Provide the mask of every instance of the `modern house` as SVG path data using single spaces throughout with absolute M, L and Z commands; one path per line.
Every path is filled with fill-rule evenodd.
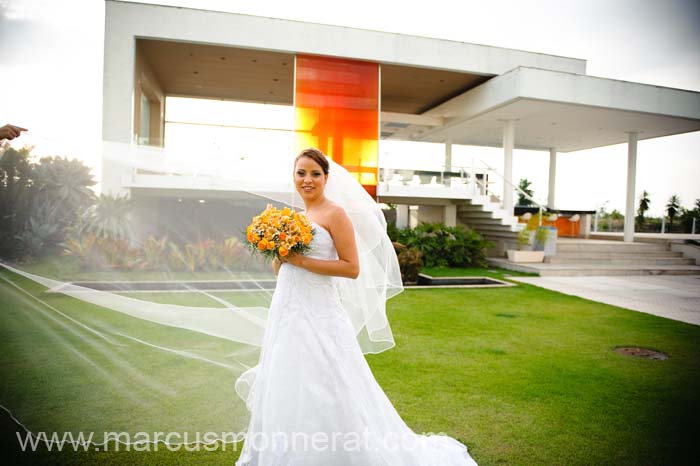
M 493 255 L 502 256 L 521 228 L 514 214 L 513 149 L 541 150 L 549 153 L 549 193 L 545 207 L 556 208 L 557 158 L 563 153 L 627 142 L 628 160 L 627 189 L 624 241 L 633 241 L 637 141 L 700 130 L 700 93 L 586 75 L 586 60 L 439 39 L 213 11 L 107 0 L 104 61 L 103 140 L 113 143 L 161 147 L 167 139 L 164 116 L 167 96 L 181 96 L 277 104 L 295 107 L 296 147 L 314 144 L 350 170 L 379 202 L 397 204 L 397 225 L 408 225 L 411 210 L 421 220 L 468 224 L 496 243 Z M 207 180 L 151 174 L 119 162 L 118 155 L 104 160 L 102 190 L 130 193 L 145 204 L 183 199 L 236 198 L 236 192 L 246 190 L 246 180 L 224 186 Z M 397 170 L 382 164 L 378 149 L 379 139 L 430 142 L 444 144 L 444 163 L 441 171 Z M 503 173 L 486 166 L 453 167 L 452 151 L 455 144 L 503 148 Z M 489 181 L 499 181 L 500 191 L 494 193 Z

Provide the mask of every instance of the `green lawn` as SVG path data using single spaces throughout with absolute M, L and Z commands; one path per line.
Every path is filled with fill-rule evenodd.
M 521 284 L 516 287 L 488 289 L 410 289 L 389 301 L 388 308 L 397 346 L 390 351 L 367 357 L 375 375 L 400 414 L 415 432 L 444 432 L 464 442 L 479 465 L 674 465 L 695 464 L 700 453 L 696 439 L 700 431 L 700 331 L 698 327 Z M 107 452 L 16 453 L 15 424 L 0 410 L 2 449 L 14 464 L 233 464 L 236 455 L 230 446 L 224 451 Z M 637 345 L 664 351 L 671 357 L 665 361 L 642 360 L 616 354 L 614 346 Z M 13 293 L 0 279 L 0 332 L 12 327 Z M 432 275 L 482 275 L 502 278 L 511 271 L 434 269 L 425 272 Z M 1 356 L 11 351 L 0 342 L 0 373 L 4 383 L 12 378 L 12 370 Z M 149 295 L 160 301 L 184 300 L 196 302 L 200 299 L 181 295 Z M 220 293 L 224 299 L 235 299 L 231 293 Z M 70 298 L 53 296 L 55 304 Z M 21 280 L 5 272 L 0 272 L 15 281 Z

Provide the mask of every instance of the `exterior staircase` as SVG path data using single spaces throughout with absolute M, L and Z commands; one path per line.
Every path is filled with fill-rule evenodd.
M 545 257 L 545 262 L 538 264 L 513 264 L 504 259 L 489 259 L 490 264 L 526 272 L 537 273 L 541 276 L 588 276 L 653 275 L 700 275 L 700 267 L 693 259 L 685 258 L 682 253 L 670 250 L 670 243 L 648 243 L 634 242 L 630 243 L 618 241 L 558 238 L 555 256 Z
M 492 255 L 501 256 L 505 254 L 506 249 L 514 247 L 519 233 L 525 226 L 518 223 L 518 218 L 502 209 L 499 204 L 491 201 L 489 196 L 483 195 L 477 195 L 464 201 L 457 205 L 457 220 L 483 235 L 485 239 L 493 242 L 495 251 Z

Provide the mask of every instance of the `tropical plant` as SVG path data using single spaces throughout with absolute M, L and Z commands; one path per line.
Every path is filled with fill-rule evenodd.
M 517 250 L 525 250 L 533 246 L 533 236 L 534 230 L 527 228 L 523 228 L 525 229 L 521 230 L 517 237 Z
M 90 187 L 96 184 L 88 167 L 78 160 L 65 157 L 45 157 L 40 159 L 40 163 L 36 165 L 33 176 L 37 187 L 37 201 L 41 204 L 51 205 L 56 208 L 62 221 L 67 224 L 73 223 L 78 210 L 86 207 L 95 199 L 95 195 Z
M 459 267 L 477 266 L 485 266 L 485 250 L 493 245 L 478 233 L 461 224 L 453 227 L 448 227 L 438 222 L 421 222 L 415 229 L 402 229 L 398 231 L 396 240 L 400 243 L 417 249 L 422 253 L 424 265 L 428 267 L 440 266 Z
M 613 209 L 611 213 L 609 215 L 610 219 L 614 221 L 620 221 L 624 220 L 624 216 L 621 212 L 616 209 Z
M 190 271 L 213 269 L 217 268 L 218 263 L 218 259 L 215 253 L 216 249 L 216 244 L 213 239 L 209 239 L 186 245 L 185 250 L 188 264 L 194 264 L 194 268 Z
M 637 221 L 638 225 L 643 225 L 645 221 L 645 214 L 649 209 L 650 201 L 649 194 L 645 189 L 641 195 L 640 194 L 639 204 L 637 212 L 638 212 Z
M 387 226 L 387 234 L 391 241 L 398 241 L 398 238 L 401 230 L 393 223 L 388 223 Z
M 669 219 L 669 222 L 672 227 L 673 221 L 676 216 L 681 212 L 680 200 L 679 195 L 673 194 L 669 200 L 666 206 L 666 213 Z
M 102 194 L 95 200 L 95 202 L 84 210 L 81 215 L 78 230 L 79 234 L 94 234 L 100 238 L 124 240 L 131 240 L 130 216 L 133 208 L 133 201 L 126 195 L 122 196 L 118 195 Z
M 34 191 L 32 180 L 32 173 L 33 167 L 29 159 L 31 147 L 25 147 L 21 149 L 15 149 L 7 144 L 0 146 L 0 257 L 12 258 L 22 253 L 21 244 L 26 244 L 33 241 L 23 236 L 24 231 L 31 214 L 31 208 Z
M 189 261 L 184 252 L 178 245 L 172 242 L 168 242 L 169 251 L 168 262 L 168 268 L 175 271 L 186 270 L 194 271 L 196 265 Z
M 25 259 L 37 256 L 47 247 L 59 244 L 64 239 L 64 232 L 59 220 L 56 211 L 52 206 L 44 204 L 39 204 L 33 209 L 24 229 L 15 236 L 17 242 L 18 250 Z
M 140 251 L 141 262 L 139 268 L 143 270 L 144 269 L 152 270 L 166 268 L 167 266 L 169 253 L 168 246 L 168 237 L 164 236 L 161 238 L 150 236 L 143 244 Z
M 97 242 L 97 237 L 94 235 L 83 235 L 85 236 L 67 238 L 63 244 L 64 249 L 63 253 L 67 256 L 72 256 L 78 259 L 78 261 L 82 270 L 86 270 L 99 267 L 104 263 L 100 260 L 102 256 L 99 252 Z
M 95 196 L 90 187 L 96 184 L 90 173 L 90 169 L 80 161 L 56 157 L 45 157 L 40 159 L 38 163 L 31 163 L 31 146 L 17 150 L 5 145 L 0 152 L 0 236 L 1 243 L 0 254 L 4 257 L 30 257 L 40 254 L 43 250 L 59 246 L 76 222 L 79 213 L 90 203 Z
M 536 229 L 534 237 L 535 247 L 536 250 L 544 250 L 548 239 L 549 239 L 549 227 L 543 227 L 541 226 Z
M 225 239 L 219 248 L 217 256 L 219 260 L 219 265 L 227 269 L 236 263 L 240 262 L 246 249 L 245 245 L 236 237 L 230 237 Z
M 532 182 L 526 179 L 520 179 L 518 187 L 521 189 L 518 192 L 518 205 L 523 206 L 529 206 L 534 204 L 530 198 L 534 197 L 533 196 L 533 191 L 530 187 Z M 522 192 L 525 192 L 529 197 L 529 198 L 525 196 Z
M 422 253 L 417 249 L 408 247 L 398 242 L 393 242 L 393 244 L 399 263 L 402 281 L 404 283 L 417 283 L 419 273 L 423 266 Z
M 130 270 L 136 266 L 139 258 L 138 252 L 130 248 L 128 243 L 124 240 L 108 238 L 103 238 L 97 237 L 97 244 L 103 260 L 107 268 L 118 270 Z

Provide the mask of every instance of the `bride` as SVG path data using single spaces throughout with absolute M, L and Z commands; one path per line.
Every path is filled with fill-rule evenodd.
M 310 251 L 303 255 L 294 254 L 272 262 L 278 281 L 270 306 L 258 365 L 237 381 L 237 391 L 243 380 L 249 385 L 245 399 L 251 415 L 246 438 L 237 466 L 399 466 L 454 466 L 476 465 L 463 444 L 445 435 L 417 435 L 405 424 L 375 379 L 364 357 L 352 317 L 348 311 L 352 301 L 363 302 L 364 297 L 355 291 L 356 300 L 341 296 L 341 289 L 350 290 L 352 283 L 372 271 L 361 268 L 362 258 L 358 251 L 358 228 L 342 204 L 326 196 L 330 162 L 321 151 L 312 148 L 302 151 L 294 161 L 294 184 L 306 207 L 305 214 L 315 227 Z M 393 344 L 387 321 L 386 329 Z

